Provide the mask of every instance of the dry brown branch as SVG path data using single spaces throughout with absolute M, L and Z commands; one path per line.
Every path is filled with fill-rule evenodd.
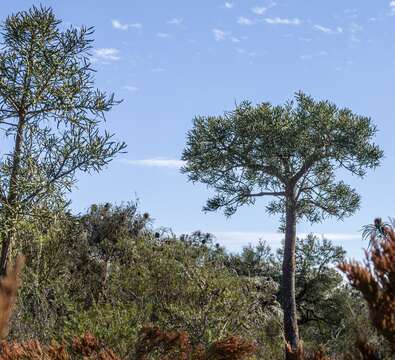
M 95 360 L 122 360 L 113 351 L 102 346 L 93 335 L 87 333 L 80 337 L 75 337 L 70 345 L 65 342 L 61 344 L 54 341 L 48 346 L 42 346 L 38 341 L 33 340 L 22 343 L 2 341 L 1 345 L 0 360 L 70 360 L 74 359 Z

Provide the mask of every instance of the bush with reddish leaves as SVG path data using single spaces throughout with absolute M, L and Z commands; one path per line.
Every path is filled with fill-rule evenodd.
M 155 326 L 146 326 L 141 333 L 140 340 L 137 346 L 135 360 L 147 360 L 153 356 L 157 356 L 161 359 L 194 360 L 239 360 L 246 359 L 252 356 L 256 353 L 257 349 L 255 344 L 237 336 L 230 336 L 222 340 L 214 342 L 206 349 L 203 345 L 192 346 L 187 333 L 183 331 L 179 332 L 175 331 L 164 331 Z
M 392 354 L 395 358 L 395 232 L 390 226 L 380 226 L 381 222 L 378 218 L 375 222 L 380 232 L 380 239 L 373 235 L 372 240 L 372 247 L 370 251 L 366 253 L 366 264 L 362 264 L 354 261 L 344 263 L 339 266 L 340 270 L 346 274 L 352 286 L 361 292 L 368 305 L 372 323 L 379 333 L 386 339 L 390 345 Z
M 74 359 L 95 360 L 122 360 L 112 350 L 108 349 L 104 346 L 90 333 L 87 333 L 82 336 L 73 338 L 70 344 L 63 342 L 60 344 L 54 341 L 53 340 L 49 346 L 43 346 L 38 341 L 34 340 L 21 343 L 4 341 L 1 343 L 0 356 L 0 360 L 70 360 Z
M 231 336 L 225 339 L 215 342 L 211 345 L 206 353 L 205 359 L 210 360 L 229 360 L 244 359 L 249 357 L 256 353 L 257 349 L 255 344 L 244 339 L 238 336 Z
M 236 336 L 231 336 L 223 340 L 215 342 L 207 349 L 200 345 L 195 347 L 191 346 L 188 334 L 183 331 L 179 332 L 175 331 L 164 331 L 154 326 L 147 326 L 141 331 L 140 340 L 136 347 L 134 354 L 133 359 L 138 360 L 158 359 L 166 360 L 241 360 L 249 358 L 256 352 L 256 348 L 254 344 Z M 82 336 L 73 338 L 71 343 L 63 342 L 60 344 L 54 341 L 48 346 L 43 346 L 38 341 L 34 340 L 21 343 L 2 341 L 0 349 L 0 360 L 70 360 L 74 359 L 93 360 L 122 360 L 111 350 L 103 346 L 91 333 L 87 333 Z
M 145 360 L 156 353 L 161 358 L 167 358 L 184 360 L 188 360 L 192 349 L 188 334 L 183 331 L 179 332 L 175 331 L 162 331 L 159 327 L 153 326 L 145 326 L 142 330 L 135 352 L 135 360 Z

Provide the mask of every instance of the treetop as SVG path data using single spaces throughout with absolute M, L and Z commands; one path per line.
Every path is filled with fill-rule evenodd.
M 192 182 L 199 181 L 214 189 L 217 194 L 207 202 L 206 210 L 215 210 L 224 206 L 226 215 L 234 214 L 238 206 L 254 203 L 257 197 L 269 195 L 275 196 L 280 200 L 269 205 L 268 210 L 272 212 L 283 212 L 285 204 L 282 199 L 287 195 L 292 195 L 300 208 L 299 215 L 306 216 L 312 221 L 318 221 L 328 214 L 341 218 L 352 213 L 359 205 L 359 196 L 344 182 L 335 182 L 335 171 L 342 168 L 359 177 L 363 177 L 367 170 L 378 166 L 383 155 L 382 151 L 373 141 L 377 129 L 369 117 L 359 115 L 346 108 L 340 108 L 328 100 L 315 101 L 312 97 L 301 92 L 297 92 L 293 100 L 288 101 L 283 105 L 276 105 L 266 102 L 254 106 L 250 101 L 241 102 L 233 111 L 226 112 L 221 116 L 196 116 L 193 121 L 193 128 L 187 133 L 187 144 L 182 157 L 186 164 L 182 170 Z M 316 208 L 320 208 L 321 212 L 317 213 Z

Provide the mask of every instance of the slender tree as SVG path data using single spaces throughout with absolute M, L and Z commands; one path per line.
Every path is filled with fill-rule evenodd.
M 20 215 L 30 211 L 39 204 L 59 202 L 65 191 L 70 189 L 75 181 L 76 171 L 98 171 L 110 161 L 115 154 L 125 149 L 125 144 L 113 141 L 111 134 L 99 130 L 100 123 L 105 120 L 105 115 L 117 102 L 114 97 L 94 88 L 94 79 L 89 54 L 92 42 L 92 28 L 62 29 L 61 24 L 50 8 L 33 7 L 29 10 L 10 15 L 1 25 L 0 74 L 0 128 L 6 140 L 2 144 L 0 163 L 0 198 L 2 222 L 1 227 L 2 245 L 0 259 L 0 270 L 4 273 L 10 248 L 15 234 L 16 221 Z
M 254 204 L 258 197 L 270 196 L 274 199 L 267 206 L 267 211 L 271 214 L 281 213 L 281 227 L 285 233 L 285 240 L 282 270 L 282 284 L 285 339 L 294 351 L 298 348 L 299 344 L 295 297 L 295 249 L 297 221 L 304 218 L 313 223 L 321 221 L 330 215 L 341 219 L 354 213 L 359 208 L 360 198 L 356 191 L 342 181 L 337 181 L 335 172 L 339 169 L 346 170 L 359 177 L 364 177 L 367 169 L 377 167 L 383 154 L 379 147 L 372 142 L 376 129 L 370 118 L 357 115 L 347 108 L 340 108 L 327 101 L 317 101 L 299 91 L 293 101 L 288 101 L 282 106 L 274 106 L 269 103 L 263 103 L 255 107 L 249 102 L 243 102 L 232 111 L 220 116 L 196 117 L 193 123 L 193 129 L 187 133 L 187 144 L 182 157 L 186 164 L 181 170 L 194 182 L 202 182 L 215 191 L 215 195 L 208 200 L 204 210 L 208 211 L 223 208 L 227 216 L 233 215 L 239 206 Z

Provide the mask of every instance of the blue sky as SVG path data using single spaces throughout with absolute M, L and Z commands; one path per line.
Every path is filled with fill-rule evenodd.
M 222 213 L 202 213 L 201 209 L 210 193 L 204 186 L 191 184 L 178 170 L 187 132 L 195 115 L 214 115 L 233 108 L 234 104 L 246 99 L 255 103 L 269 101 L 278 104 L 292 97 L 295 91 L 302 90 L 319 99 L 328 99 L 373 119 L 380 130 L 376 139 L 386 153 L 381 168 L 369 173 L 365 179 L 345 178 L 362 194 L 362 208 L 352 217 L 342 222 L 331 220 L 312 226 L 302 223 L 297 226 L 300 234 L 312 231 L 326 236 L 345 247 L 351 256 L 360 258 L 366 245 L 360 238 L 360 228 L 377 216 L 387 217 L 393 215 L 395 168 L 394 123 L 395 85 L 395 1 L 384 0 L 368 1 L 315 1 L 311 0 L 287 1 L 242 0 L 236 1 L 199 0 L 79 1 L 20 1 L 2 1 L 0 12 L 2 20 L 11 13 L 41 4 L 51 6 L 66 25 L 95 26 L 93 57 L 97 71 L 97 86 L 115 93 L 123 102 L 109 113 L 106 128 L 116 133 L 117 138 L 128 143 L 128 153 L 120 156 L 101 174 L 79 175 L 78 187 L 71 195 L 74 211 L 85 211 L 91 203 L 128 201 L 139 198 L 141 211 L 148 211 L 155 220 L 155 226 L 171 227 L 175 233 L 189 232 L 198 229 L 215 234 L 219 242 L 232 250 L 238 250 L 244 245 L 263 239 L 276 248 L 280 243 L 281 235 L 277 233 L 278 218 L 265 215 L 265 200 L 260 201 L 253 207 L 240 209 L 232 218 L 226 219 Z

